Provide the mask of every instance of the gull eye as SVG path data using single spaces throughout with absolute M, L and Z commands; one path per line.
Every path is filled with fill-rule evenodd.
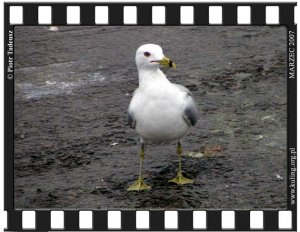
M 150 55 L 150 53 L 149 52 L 145 52 L 144 55 L 145 57 L 149 57 Z

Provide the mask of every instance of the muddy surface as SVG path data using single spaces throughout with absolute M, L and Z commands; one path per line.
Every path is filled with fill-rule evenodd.
M 15 36 L 15 208 L 93 208 L 104 209 L 111 208 L 154 208 L 224 209 L 286 208 L 286 172 L 287 104 L 286 71 L 286 29 L 282 27 L 224 27 L 220 26 L 206 27 L 156 27 L 60 27 L 58 31 L 50 31 L 43 27 L 16 27 Z M 145 180 L 153 189 L 145 192 L 126 192 L 127 187 L 137 179 L 139 166 L 139 140 L 135 131 L 128 126 L 126 111 L 133 92 L 139 86 L 134 58 L 136 49 L 143 43 L 157 43 L 163 47 L 165 55 L 173 59 L 177 66 L 177 70 L 163 70 L 171 81 L 185 86 L 192 91 L 200 112 L 200 120 L 184 139 L 183 171 L 187 176 L 195 180 L 194 184 L 181 187 L 167 182 L 176 175 L 177 166 L 176 143 L 147 146 L 144 168 Z

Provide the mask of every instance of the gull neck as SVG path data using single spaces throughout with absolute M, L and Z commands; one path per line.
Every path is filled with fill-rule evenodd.
M 139 86 L 141 87 L 147 85 L 152 82 L 153 83 L 159 81 L 159 82 L 170 83 L 168 79 L 166 77 L 164 73 L 158 68 L 156 69 L 140 69 L 138 70 L 139 76 Z

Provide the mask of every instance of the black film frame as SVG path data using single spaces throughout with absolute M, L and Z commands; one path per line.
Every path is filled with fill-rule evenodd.
M 137 6 L 137 25 L 145 26 L 152 25 L 152 6 L 164 6 L 166 10 L 166 25 L 180 26 L 180 6 L 194 6 L 194 24 L 189 25 L 200 26 L 209 25 L 209 6 L 222 6 L 222 25 L 237 25 L 237 6 L 251 6 L 251 25 L 261 26 L 266 25 L 266 6 L 279 6 L 279 26 L 286 26 L 287 30 L 287 112 L 288 119 L 287 128 L 287 209 L 292 212 L 292 231 L 297 231 L 296 170 L 296 166 L 297 120 L 297 106 L 296 93 L 297 89 L 296 68 L 296 40 L 297 30 L 294 20 L 294 8 L 297 3 L 199 3 L 70 3 L 21 3 L 4 3 L 4 10 L 4 99 L 4 136 L 4 172 L 5 176 L 4 185 L 4 207 L 7 212 L 7 231 L 20 231 L 27 230 L 22 228 L 22 210 L 15 210 L 14 201 L 14 71 L 8 72 L 9 59 L 14 59 L 14 53 L 8 55 L 9 31 L 14 31 L 14 25 L 10 24 L 10 6 L 23 6 L 23 25 L 38 25 L 38 6 L 52 6 L 52 25 L 58 26 L 69 25 L 66 20 L 67 6 L 80 6 L 81 26 L 95 25 L 95 6 L 108 6 L 109 12 L 109 22 L 107 26 L 116 25 L 126 26 L 123 22 L 123 6 Z M 178 210 L 178 231 L 188 231 L 193 230 L 193 210 Z M 235 231 L 250 231 L 250 211 L 244 210 L 235 210 Z M 47 231 L 52 230 L 50 224 L 50 210 L 37 209 L 36 214 L 36 227 L 33 231 Z M 137 231 L 136 224 L 135 210 L 121 210 L 121 230 L 128 231 Z M 79 231 L 79 210 L 64 210 L 65 231 Z M 93 231 L 104 231 L 109 230 L 107 224 L 107 210 L 93 210 Z M 217 231 L 222 230 L 221 223 L 221 210 L 207 210 L 207 231 Z M 264 210 L 264 231 L 278 231 L 278 210 Z M 150 210 L 150 221 L 149 230 L 160 231 L 164 230 L 164 210 Z M 293 37 L 293 42 L 289 38 Z

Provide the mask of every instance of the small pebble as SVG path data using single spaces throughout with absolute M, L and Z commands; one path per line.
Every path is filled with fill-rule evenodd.
M 50 31 L 59 31 L 59 28 L 56 26 L 50 26 L 46 28 Z
M 256 69 L 257 72 L 260 72 L 264 70 L 263 64 L 262 64 L 258 65 L 258 67 Z
M 110 146 L 114 146 L 119 144 L 116 142 L 112 143 L 111 142 Z
M 200 152 L 188 152 L 187 155 L 188 156 L 195 158 L 200 158 L 205 156 L 205 154 Z
M 276 174 L 276 178 L 280 180 L 283 180 L 283 176 L 282 178 L 279 174 Z
M 256 140 L 257 141 L 262 139 L 263 137 L 263 135 L 255 135 L 257 136 L 253 136 L 253 140 Z
M 55 199 L 57 199 L 57 196 L 51 193 L 48 193 L 48 197 Z

